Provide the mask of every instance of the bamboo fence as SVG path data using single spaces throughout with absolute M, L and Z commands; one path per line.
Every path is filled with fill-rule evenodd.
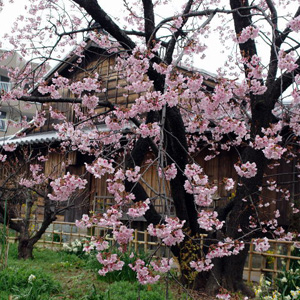
M 111 234 L 112 230 L 111 228 L 104 228 L 94 227 L 87 229 L 83 229 L 79 228 L 72 222 L 65 222 L 55 221 L 50 225 L 37 244 L 40 246 L 45 247 L 52 249 L 58 249 L 62 248 L 64 243 L 70 243 L 78 239 L 80 240 L 89 239 L 93 236 L 99 236 L 103 237 L 107 240 L 113 242 L 114 240 Z M 161 248 L 157 252 L 157 254 L 162 256 L 167 252 L 167 247 L 159 240 L 149 235 L 148 231 L 142 231 L 135 229 L 133 235 L 133 239 L 130 243 L 129 247 L 137 253 L 141 252 L 141 251 L 145 252 L 156 251 L 157 247 Z M 31 234 L 39 228 L 40 223 L 34 221 L 31 228 Z M 16 235 L 8 237 L 11 243 L 17 240 L 17 232 Z
M 300 264 L 300 257 L 292 254 L 293 250 L 293 242 L 283 241 L 269 240 L 271 247 L 267 252 L 260 252 L 254 251 L 253 243 L 250 243 L 249 253 L 246 265 L 244 269 L 244 277 L 248 282 L 253 281 L 258 281 L 261 275 L 262 274 L 266 274 L 274 279 L 278 273 L 290 269 L 291 263 L 295 261 Z M 110 241 L 114 241 L 111 228 L 101 228 L 95 227 L 88 229 L 83 229 L 76 227 L 75 223 L 55 221 L 51 225 L 46 231 L 38 243 L 39 246 L 55 249 L 61 249 L 64 243 L 70 243 L 78 239 L 80 240 L 89 239 L 93 236 L 101 236 Z M 135 229 L 132 240 L 129 247 L 137 253 L 142 252 L 155 252 L 155 256 L 164 256 L 168 253 L 167 248 L 161 241 L 149 235 L 148 231 L 142 231 Z M 32 226 L 32 233 L 39 228 L 40 223 L 34 222 Z M 10 241 L 12 242 L 17 240 L 17 236 L 10 236 Z M 205 235 L 201 235 L 201 245 L 203 245 Z
M 261 274 L 266 274 L 273 279 L 277 276 L 278 273 L 283 272 L 289 270 L 292 262 L 294 261 L 300 265 L 300 257 L 298 256 L 292 255 L 294 242 L 286 241 L 269 240 L 271 247 L 267 252 L 260 252 L 254 251 L 253 243 L 250 244 L 250 246 L 248 258 L 248 262 L 244 269 L 244 272 L 247 273 L 247 282 L 253 281 L 253 277 L 259 278 Z

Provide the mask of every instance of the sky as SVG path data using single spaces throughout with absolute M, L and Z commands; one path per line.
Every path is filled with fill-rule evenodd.
M 235 46 L 232 46 L 227 49 L 226 55 L 221 53 L 221 49 L 225 49 L 224 48 L 215 34 L 212 38 L 209 38 L 203 42 L 206 42 L 209 46 L 208 50 L 204 52 L 206 56 L 204 60 L 200 59 L 199 57 L 195 58 L 195 64 L 197 68 L 204 69 L 209 72 L 216 73 L 218 68 L 221 66 L 223 66 L 227 59 L 227 55 L 235 52 L 236 48 Z M 1 24 L 0 29 L 0 36 L 3 36 L 3 34 L 11 32 L 11 27 L 14 21 L 18 15 L 24 13 L 24 5 L 31 3 L 29 0 L 14 0 L 14 3 L 10 3 L 10 0 L 0 0 L 0 1 L 5 1 L 4 9 L 0 13 L 0 20 Z M 121 11 L 121 5 L 122 0 L 118 0 L 104 1 L 101 0 L 100 2 L 105 11 L 114 15 L 118 14 L 118 15 L 122 16 Z M 170 8 L 168 7 L 159 11 L 162 16 L 167 15 L 169 16 Z M 175 5 L 181 1 L 172 1 L 172 10 L 175 11 L 180 9 L 179 5 Z M 224 26 L 224 24 L 218 24 L 219 21 L 216 17 L 213 21 L 212 26 L 216 26 L 220 25 Z M 9 46 L 4 42 L 1 48 L 8 48 Z M 266 45 L 262 45 L 261 50 L 267 52 L 262 48 Z M 224 2 L 222 3 L 227 3 L 228 1 L 221 0 Z M 232 45 L 235 44 L 231 42 Z M 268 55 L 265 56 L 268 58 Z
M 2 0 L 5 1 L 4 9 L 0 13 L 0 35 L 1 37 L 6 33 L 10 34 L 12 25 L 15 20 L 20 14 L 25 14 L 24 5 L 31 3 L 27 0 L 14 0 L 14 3 L 10 3 L 9 0 Z M 218 40 L 214 40 L 214 46 L 206 54 L 205 62 L 206 66 L 202 66 L 203 62 L 199 61 L 197 64 L 199 68 L 204 69 L 212 73 L 216 73 L 217 68 L 219 67 L 220 63 L 223 64 L 220 52 L 220 44 Z M 117 5 L 122 1 L 120 0 L 113 0 L 113 6 L 111 1 L 101 1 L 101 4 L 104 10 L 114 15 L 116 14 L 121 15 L 121 5 Z M 11 46 L 2 39 L 2 49 L 9 49 Z M 180 8 L 176 3 L 171 5 L 173 6 L 172 10 L 175 11 Z M 170 12 L 163 9 L 159 11 L 162 16 Z M 57 63 L 53 62 L 50 66 L 54 66 Z M 206 64 L 210 61 L 209 65 Z

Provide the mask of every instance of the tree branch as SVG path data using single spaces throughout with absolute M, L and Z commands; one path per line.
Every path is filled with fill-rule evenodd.
M 181 25 L 173 35 L 171 39 L 168 43 L 168 44 L 164 61 L 169 64 L 172 62 L 172 58 L 176 43 L 176 42 L 178 38 L 182 33 L 182 29 L 188 20 L 189 19 L 184 17 Z M 189 0 L 184 10 L 183 15 L 185 15 L 189 13 L 193 2 L 193 0 Z
M 152 43 L 151 42 L 150 38 L 155 39 L 155 36 L 152 36 L 153 31 L 154 33 L 155 26 L 155 22 L 153 6 L 152 0 L 143 0 L 144 12 L 145 30 L 146 44 Z
M 230 0 L 230 4 L 233 11 L 233 16 L 236 35 L 239 36 L 244 28 L 248 27 L 248 26 L 252 25 L 251 15 L 250 10 L 251 12 L 251 6 L 249 6 L 248 0 L 243 1 L 237 0 Z M 254 55 L 257 54 L 256 45 L 255 46 L 255 41 L 251 39 L 250 39 L 244 43 L 239 43 L 240 52 L 242 57 L 249 59 Z M 246 74 L 249 72 L 248 67 L 244 64 L 244 69 Z
M 36 102 L 41 104 L 50 103 L 56 103 L 54 102 L 63 103 L 75 103 L 80 104 L 82 103 L 82 99 L 80 98 L 66 98 L 54 99 L 50 97 L 45 97 L 27 96 L 23 96 L 17 99 L 22 101 L 29 102 Z M 97 105 L 101 107 L 106 107 L 111 109 L 112 110 L 114 109 L 114 105 L 111 102 L 107 101 L 99 101 Z
M 98 0 L 72 0 L 76 3 L 84 9 L 85 9 L 88 14 L 97 22 L 99 23 L 101 27 L 105 30 L 119 42 L 125 49 L 130 50 L 134 49 L 136 45 L 135 44 L 128 36 L 109 16 L 100 6 L 97 1 Z

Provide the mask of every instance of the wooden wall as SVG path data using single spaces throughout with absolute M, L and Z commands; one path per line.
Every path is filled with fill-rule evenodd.
M 128 91 L 124 87 L 126 83 L 114 69 L 116 56 L 109 54 L 98 48 L 94 47 L 90 47 L 86 52 L 86 56 L 79 68 L 75 68 L 71 72 L 69 67 L 62 68 L 61 75 L 69 78 L 74 81 L 79 80 L 94 74 L 97 72 L 102 83 L 101 87 L 107 91 L 98 95 L 100 100 L 108 100 L 115 104 L 121 105 L 126 108 L 130 106 L 139 95 Z M 238 154 L 233 150 L 229 151 L 225 151 L 214 159 L 207 161 L 204 159 L 208 152 L 205 149 L 198 154 L 195 160 L 204 168 L 204 172 L 209 176 L 210 181 L 218 186 L 218 191 L 215 196 L 217 206 L 224 205 L 231 193 L 225 190 L 223 180 L 226 176 L 237 180 L 237 175 L 233 166 L 238 160 Z M 300 189 L 297 180 L 291 173 L 293 168 L 292 164 L 284 164 L 272 170 L 267 174 L 271 179 L 272 175 L 280 182 L 283 182 L 287 188 L 291 189 L 293 197 L 299 197 Z M 286 224 L 290 221 L 287 217 L 289 210 L 287 201 L 282 200 L 279 195 L 271 191 L 267 191 L 262 194 L 262 202 L 271 201 L 270 207 L 260 210 L 267 214 L 277 208 L 283 212 L 279 222 Z M 143 184 L 150 197 L 155 197 L 155 192 L 148 187 L 151 186 L 158 194 L 162 192 L 161 187 L 162 182 L 158 179 L 156 166 L 151 166 L 143 176 L 144 180 L 149 184 Z M 108 195 L 105 178 L 101 179 L 90 179 L 90 209 L 96 205 L 93 205 L 95 197 L 101 197 L 111 199 L 111 195 Z M 64 172 L 60 169 L 61 163 L 61 158 L 56 154 L 51 155 L 51 159 L 47 162 L 45 166 L 47 174 Z M 54 103 L 54 108 L 65 113 L 69 121 L 76 121 L 74 117 L 74 111 L 70 108 L 70 104 Z M 48 122 L 41 128 L 35 130 L 37 131 L 45 131 L 52 130 L 54 122 L 48 117 Z M 82 163 L 74 163 L 74 168 L 71 170 L 76 173 L 82 167 Z M 63 97 L 71 97 L 69 91 L 63 90 L 61 92 Z M 214 84 L 212 80 L 207 80 L 208 87 L 212 89 Z M 157 204 L 162 204 L 163 201 L 158 197 Z M 97 112 L 102 112 L 105 108 L 99 108 Z M 276 203 L 272 203 L 272 201 L 280 199 Z M 167 194 L 169 195 L 168 188 L 166 185 Z M 123 96 L 128 93 L 128 97 Z M 71 214 L 68 218 L 71 220 Z M 49 84 L 52 84 L 50 79 Z

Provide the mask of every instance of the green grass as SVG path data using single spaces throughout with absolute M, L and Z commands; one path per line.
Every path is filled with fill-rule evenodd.
M 6 300 L 12 294 L 16 300 L 65 300 L 69 299 L 86 300 L 133 300 L 137 299 L 139 294 L 141 300 L 165 300 L 165 294 L 164 285 L 159 283 L 153 286 L 148 285 L 144 286 L 138 284 L 131 272 L 125 268 L 123 273 L 113 274 L 110 279 L 110 283 L 98 276 L 97 271 L 100 265 L 95 258 L 81 257 L 61 251 L 53 251 L 48 249 L 38 248 L 34 249 L 34 260 L 17 260 L 17 244 L 11 244 L 9 252 L 8 267 L 0 273 L 0 299 Z M 36 278 L 32 283 L 28 283 L 28 278 L 32 273 Z M 170 300 L 180 299 L 169 297 Z
M 107 284 L 97 280 L 97 275 L 95 271 L 85 267 L 87 262 L 74 255 L 59 251 L 52 251 L 48 249 L 36 248 L 33 254 L 35 259 L 31 260 L 17 260 L 17 248 L 15 244 L 11 244 L 9 253 L 8 266 L 4 271 L 6 275 L 0 273 L 0 299 L 8 299 L 8 295 L 17 295 L 26 294 L 31 287 L 28 283 L 28 278 L 31 273 L 36 276 L 36 283 L 43 287 L 44 291 L 40 293 L 38 300 L 47 299 L 81 299 L 92 300 L 98 298 L 86 298 L 91 294 L 103 293 L 107 289 Z M 17 286 L 18 290 L 14 287 L 14 282 L 18 282 Z M 6 287 L 1 286 L 1 278 Z M 27 300 L 35 300 L 31 295 Z M 10 276 L 13 272 L 14 278 Z M 11 281 L 13 283 L 6 284 Z M 4 282 L 5 277 L 6 283 Z

